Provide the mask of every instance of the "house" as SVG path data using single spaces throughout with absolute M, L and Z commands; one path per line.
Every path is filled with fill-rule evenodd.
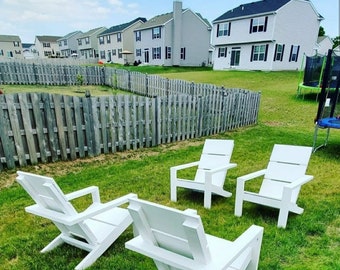
M 241 5 L 228 11 L 213 21 L 213 31 L 212 42 L 215 47 L 213 68 L 216 70 L 233 69 L 252 70 L 296 70 L 300 68 L 304 53 L 305 55 L 314 55 L 320 26 L 320 22 L 323 18 L 315 9 L 311 1 L 307 0 L 263 0 Z
M 82 34 L 82 32 L 80 31 L 74 31 L 57 40 L 59 47 L 60 52 L 61 50 L 61 57 L 66 57 L 77 56 L 78 54 L 78 40 L 77 40 Z
M 103 62 L 112 62 L 116 63 L 125 64 L 125 62 L 129 63 L 133 62 L 134 58 L 133 51 L 134 53 L 134 30 L 141 25 L 146 22 L 146 19 L 139 17 L 127 23 L 122 24 L 111 27 L 98 35 L 99 51 L 99 59 Z
M 178 0 L 174 0 L 173 5 L 173 12 L 155 16 L 143 24 L 135 30 L 135 60 L 153 65 L 176 66 L 197 66 L 206 65 L 209 60 L 209 56 L 211 29 L 210 23 L 199 14 L 189 9 L 182 9 L 182 1 Z
M 35 39 L 35 43 L 34 43 L 37 56 L 40 58 L 59 58 L 61 54 L 60 53 L 59 46 L 57 40 L 61 38 L 62 37 L 56 36 L 36 36 Z
M 22 46 L 21 40 L 19 36 L 11 35 L 0 35 L 0 60 L 3 59 L 23 59 Z
M 32 59 L 36 58 L 36 55 L 34 54 L 35 50 L 35 45 L 30 43 L 22 43 L 23 53 L 24 60 L 25 59 Z
M 80 53 L 80 58 L 83 59 L 98 59 L 99 55 L 98 50 L 98 41 L 97 36 L 108 28 L 104 27 L 97 27 L 99 28 L 92 29 L 82 34 L 77 38 L 78 46 L 78 50 Z
M 327 55 L 328 51 L 328 50 L 332 49 L 333 45 L 333 42 L 329 36 L 319 36 L 317 40 L 316 53 L 316 54 Z
M 340 45 L 339 45 L 333 49 L 334 54 L 338 56 L 340 56 Z

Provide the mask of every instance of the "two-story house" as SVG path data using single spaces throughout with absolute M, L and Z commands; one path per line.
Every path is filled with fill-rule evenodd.
M 61 52 L 61 57 L 69 57 L 74 55 L 78 55 L 78 40 L 77 40 L 82 34 L 82 32 L 80 31 L 74 31 L 57 40 L 58 42 L 59 48 Z
M 78 45 L 78 49 L 80 53 L 80 58 L 83 59 L 97 59 L 99 58 L 98 47 L 98 41 L 97 36 L 108 28 L 104 27 L 97 27 L 99 28 L 92 29 L 80 35 L 77 39 Z
M 199 66 L 208 64 L 209 58 L 211 27 L 210 23 L 199 14 L 189 9 L 182 9 L 182 1 L 178 0 L 174 0 L 173 5 L 173 12 L 155 16 L 143 24 L 135 30 L 135 60 L 144 63 L 148 63 L 152 65 L 177 66 Z
M 36 36 L 34 45 L 35 45 L 36 54 L 37 54 L 39 58 L 58 58 L 60 57 L 60 53 L 59 46 L 57 40 L 61 38 L 62 37 L 56 36 Z
M 0 60 L 3 59 L 23 59 L 22 45 L 21 40 L 19 36 L 11 35 L 0 35 Z
M 254 70 L 295 70 L 300 69 L 304 54 L 309 55 L 315 54 L 315 47 L 317 43 L 320 22 L 323 18 L 316 10 L 310 0 L 263 0 L 238 6 L 238 7 L 228 11 L 213 21 L 213 31 L 212 42 L 215 47 L 213 65 L 215 70 L 231 69 Z
M 134 30 L 145 22 L 147 19 L 139 17 L 127 23 L 122 24 L 110 27 L 110 28 L 98 35 L 99 51 L 99 59 L 103 62 L 112 62 L 121 64 L 125 64 L 124 61 L 129 63 L 133 62 L 134 58 L 133 52 L 134 50 Z M 123 52 L 125 52 L 127 56 L 123 57 Z

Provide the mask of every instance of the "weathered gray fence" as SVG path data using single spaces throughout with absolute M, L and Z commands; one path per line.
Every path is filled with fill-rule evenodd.
M 239 127 L 256 123 L 260 96 L 256 93 L 245 91 L 227 91 L 222 95 L 216 93 L 200 97 L 187 95 L 170 95 L 166 97 L 151 98 L 139 96 L 125 95 L 98 97 L 78 97 L 55 95 L 44 93 L 28 93 L 0 95 L 0 169 L 11 168 L 44 162 L 73 159 L 88 156 L 95 156 L 99 154 L 153 146 L 166 143 L 215 134 Z
M 0 84 L 33 84 L 72 85 L 78 83 L 77 77 L 81 76 L 84 84 L 95 85 L 109 85 L 116 89 L 122 89 L 138 94 L 100 97 L 78 97 L 55 95 L 45 93 L 11 94 L 0 95 L 0 170 L 42 162 L 73 159 L 105 153 L 155 146 L 161 144 L 220 133 L 240 127 L 255 124 L 257 121 L 261 94 L 239 89 L 226 89 L 209 84 L 197 84 L 181 80 L 170 80 L 163 77 L 116 69 L 94 66 L 40 65 L 23 63 L 7 62 L 0 64 Z

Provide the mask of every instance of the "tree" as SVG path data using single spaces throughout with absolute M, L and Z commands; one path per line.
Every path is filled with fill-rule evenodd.
M 321 36 L 325 36 L 325 31 L 323 27 L 321 26 L 320 25 L 319 30 L 318 36 L 320 37 Z
M 332 38 L 333 44 L 333 49 L 340 45 L 340 36 L 335 37 L 333 40 Z

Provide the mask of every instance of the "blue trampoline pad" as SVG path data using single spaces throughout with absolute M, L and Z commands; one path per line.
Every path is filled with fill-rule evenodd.
M 333 128 L 340 129 L 340 119 L 338 118 L 333 117 L 330 117 L 326 118 L 320 119 L 317 121 L 317 125 L 322 128 Z

